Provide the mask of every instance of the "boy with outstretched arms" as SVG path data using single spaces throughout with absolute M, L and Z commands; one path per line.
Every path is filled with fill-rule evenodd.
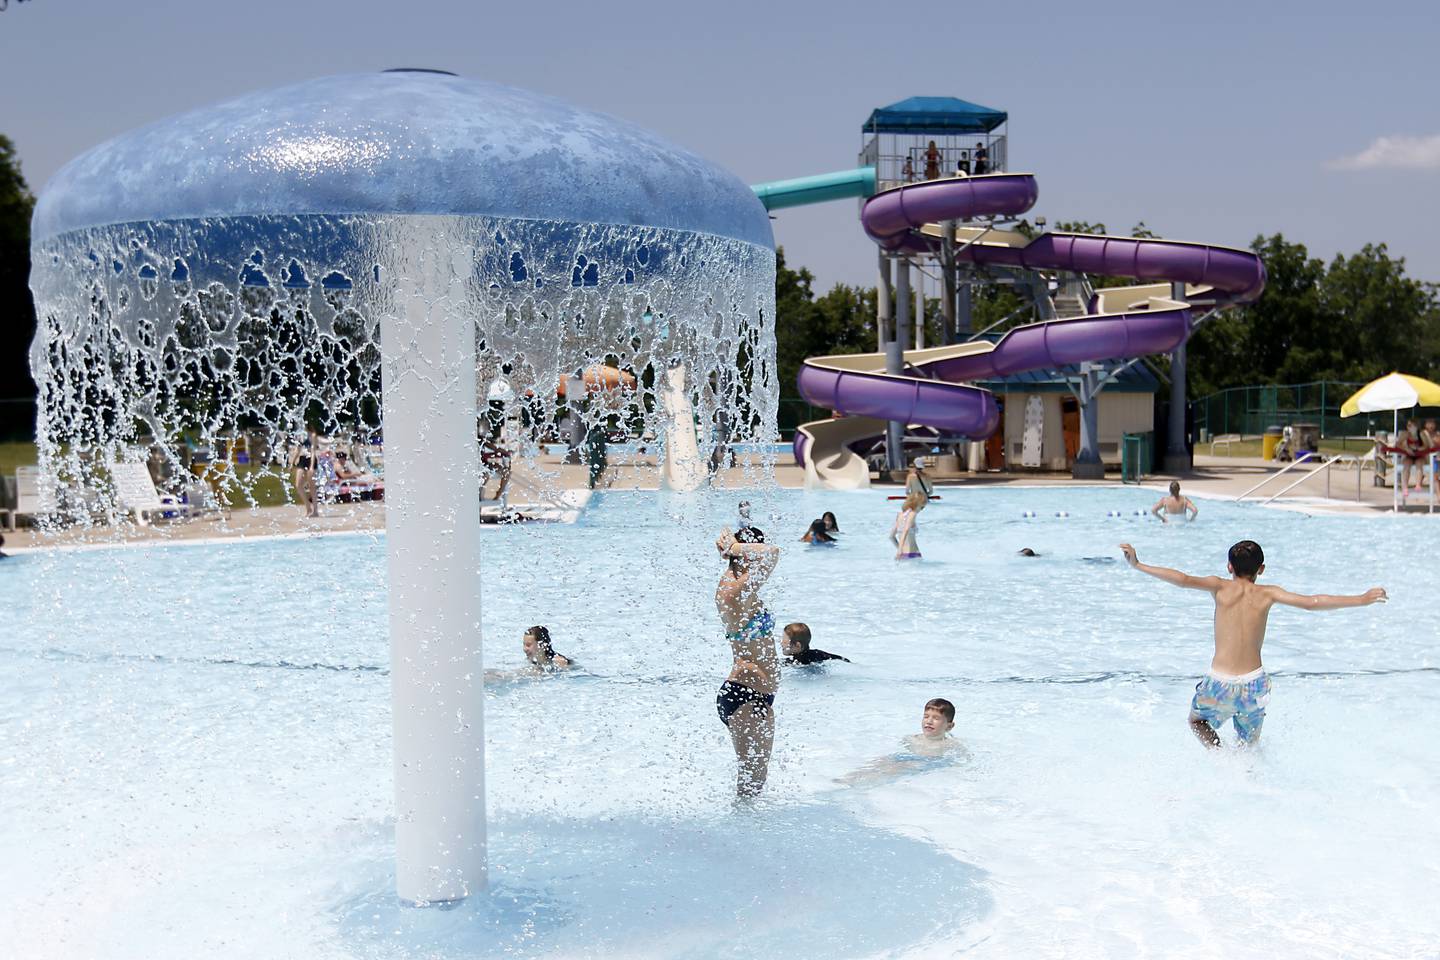
M 1301 595 L 1276 586 L 1256 584 L 1256 580 L 1265 568 L 1263 550 L 1255 541 L 1242 540 L 1230 548 L 1227 565 L 1232 578 L 1192 576 L 1173 569 L 1140 563 L 1131 544 L 1120 544 L 1129 565 L 1176 586 L 1210 592 L 1215 602 L 1214 634 L 1215 652 L 1209 672 L 1197 685 L 1189 717 L 1190 728 L 1207 747 L 1219 747 L 1218 729 L 1232 718 L 1241 744 L 1252 744 L 1259 738 L 1272 688 L 1263 666 L 1261 656 L 1269 610 L 1277 603 L 1309 610 L 1326 610 L 1367 605 L 1387 599 L 1385 590 L 1377 586 L 1360 595 Z

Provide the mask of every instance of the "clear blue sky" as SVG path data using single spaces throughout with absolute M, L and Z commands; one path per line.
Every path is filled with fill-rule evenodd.
M 542 91 L 645 125 L 755 182 L 852 167 L 868 111 L 911 95 L 953 95 L 1010 111 L 1011 168 L 1033 170 L 1041 180 L 1040 212 L 1051 218 L 1102 221 L 1119 233 L 1142 219 L 1163 236 L 1245 246 L 1258 232 L 1281 231 L 1324 257 L 1383 240 L 1421 278 L 1440 281 L 1440 99 L 1440 14 L 1433 3 L 1212 2 L 1205 4 L 1071 2 L 823 3 L 806 0 L 691 2 L 494 3 L 483 0 L 187 0 L 11 0 L 0 21 L 0 130 L 16 142 L 27 178 L 36 190 L 73 155 L 128 128 L 247 91 L 324 74 L 426 65 Z M 774 228 L 791 261 L 811 267 L 823 288 L 836 281 L 871 283 L 875 253 L 859 227 L 854 202 L 781 212 Z

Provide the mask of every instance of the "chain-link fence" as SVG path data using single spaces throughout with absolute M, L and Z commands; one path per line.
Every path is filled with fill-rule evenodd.
M 1392 422 L 1391 412 L 1364 414 L 1342 419 L 1339 410 L 1345 400 L 1364 384 L 1333 380 L 1301 384 L 1234 387 L 1214 393 L 1193 402 L 1195 427 L 1201 440 L 1228 435 L 1261 436 L 1268 427 L 1301 423 L 1317 425 L 1321 437 L 1361 436 L 1390 430 Z

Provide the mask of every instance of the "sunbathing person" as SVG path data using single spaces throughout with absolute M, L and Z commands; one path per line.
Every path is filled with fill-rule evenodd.
M 783 663 L 790 666 L 808 666 L 820 664 L 830 660 L 839 660 L 847 663 L 851 662 L 848 658 L 810 647 L 812 636 L 809 626 L 802 622 L 793 622 L 784 628 L 786 656 Z

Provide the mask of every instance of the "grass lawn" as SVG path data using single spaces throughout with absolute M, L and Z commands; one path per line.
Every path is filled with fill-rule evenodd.
M 38 457 L 37 448 L 33 442 L 0 442 L 0 474 L 12 475 L 19 466 L 34 465 L 38 463 Z
M 261 506 L 278 506 L 292 503 L 281 480 L 273 474 L 250 479 L 249 474 L 261 472 L 249 466 L 238 466 L 237 473 L 253 485 L 249 495 Z M 38 464 L 38 453 L 36 445 L 31 442 L 0 442 L 0 475 L 12 476 L 18 467 Z M 222 497 L 233 510 L 250 507 L 250 501 L 237 485 L 225 485 L 221 491 Z

